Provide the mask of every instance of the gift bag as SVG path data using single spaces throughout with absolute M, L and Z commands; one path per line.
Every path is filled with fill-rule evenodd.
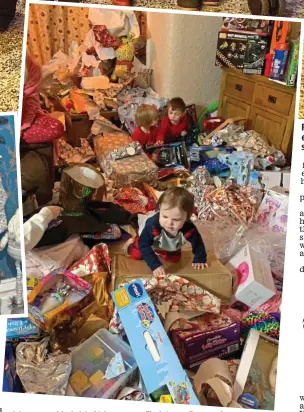
M 84 164 L 74 164 L 63 170 L 60 189 L 60 202 L 65 210 L 74 211 L 83 211 L 87 202 L 91 200 L 97 192 L 101 192 L 106 193 L 105 182 L 103 176 L 92 166 Z

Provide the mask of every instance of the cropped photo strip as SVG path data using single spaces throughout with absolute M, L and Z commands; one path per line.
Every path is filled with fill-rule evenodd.
M 304 410 L 304 394 L 302 384 L 304 319 L 301 309 L 304 266 L 304 155 L 304 90 L 302 73 L 304 0 L 185 0 L 151 1 L 145 0 L 30 1 L 0 0 L 0 300 L 1 412 L 49 411 L 54 412 L 111 412 L 121 408 L 134 412 L 222 411 L 237 409 L 288 412 Z

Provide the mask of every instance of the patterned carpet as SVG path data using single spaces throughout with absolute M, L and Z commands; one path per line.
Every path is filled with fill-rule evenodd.
M 20 14 L 17 14 L 14 21 L 6 32 L 0 34 L 0 111 L 4 112 L 9 111 L 18 111 L 18 104 L 20 84 L 21 59 L 22 53 L 23 31 L 23 24 L 24 16 Z
M 221 4 L 217 7 L 211 6 L 202 6 L 201 11 L 208 12 L 215 12 L 239 14 L 250 14 L 247 4 L 247 0 L 222 0 Z M 157 0 L 149 1 L 151 0 L 134 0 L 134 6 L 142 7 L 155 8 L 178 9 L 176 0 L 169 0 L 165 1 Z M 286 16 L 291 17 L 298 17 L 296 18 L 304 17 L 304 0 L 286 0 Z M 109 0 L 83 0 L 79 2 L 90 4 L 104 4 L 111 5 L 113 1 Z

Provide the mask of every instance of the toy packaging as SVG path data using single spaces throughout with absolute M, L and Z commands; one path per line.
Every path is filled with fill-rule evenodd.
M 254 74 L 258 75 L 262 74 L 264 66 L 265 56 L 268 50 L 268 39 L 256 36 L 257 37 L 249 37 L 247 40 L 247 45 L 244 57 L 243 73 L 250 74 Z
M 188 154 L 186 149 L 185 142 L 178 142 L 176 143 L 166 144 L 160 147 L 158 146 L 148 146 L 144 149 L 149 155 L 150 157 L 158 166 L 163 168 L 166 167 L 183 166 L 187 168 L 189 167 L 189 163 Z
M 73 314 L 77 312 L 81 309 L 86 306 L 87 302 L 90 297 L 92 289 L 91 285 L 77 276 L 65 270 L 58 269 L 43 278 L 28 296 L 28 308 L 30 320 L 46 332 L 50 331 L 56 326 L 71 318 Z
M 136 363 L 130 348 L 123 340 L 116 336 L 111 335 L 109 331 L 105 329 L 101 329 L 82 344 L 72 351 L 72 371 L 70 376 L 69 383 L 76 396 L 96 398 L 112 399 L 120 390 L 126 386 L 130 377 L 137 367 Z
M 253 247 L 247 244 L 234 256 L 230 259 L 226 266 L 231 270 L 235 272 L 237 280 L 237 288 L 234 297 L 235 302 L 239 301 L 243 303 L 253 310 L 257 308 L 275 295 L 276 291 L 269 263 L 266 257 L 265 258 L 260 256 Z
M 243 33 L 257 34 L 266 36 L 270 34 L 271 28 L 271 23 L 269 20 L 245 19 L 240 19 L 233 17 L 225 17 L 223 23 L 221 31 L 225 31 Z
M 163 326 L 157 314 L 151 299 L 147 293 L 142 282 L 138 280 L 112 292 L 112 296 L 120 318 L 137 363 L 148 393 L 152 401 L 156 402 L 195 405 L 199 405 L 199 402 L 195 395 L 188 377 L 181 365 L 175 351 Z
M 256 217 L 256 222 L 264 227 L 269 229 L 275 232 L 286 232 L 287 230 L 288 213 L 289 197 L 289 190 L 281 187 L 276 186 L 267 191 L 259 208 Z M 288 179 L 285 177 L 285 181 Z
M 294 41 L 291 43 L 291 47 L 289 57 L 288 66 L 285 77 L 285 82 L 287 86 L 294 87 L 296 86 L 296 82 L 298 70 L 299 58 L 299 41 Z
M 284 44 L 288 41 L 287 40 L 290 29 L 290 22 L 286 21 L 275 21 L 274 24 L 270 48 L 270 53 L 273 54 L 278 44 Z
M 223 314 L 205 314 L 201 316 L 188 321 L 181 319 L 176 322 L 172 327 L 171 333 L 173 344 L 183 366 L 188 369 L 195 369 L 206 359 L 214 357 L 222 358 L 228 355 L 231 355 L 240 349 L 240 323 L 232 320 L 227 316 Z
M 260 36 L 256 34 L 248 34 L 224 32 L 219 32 L 215 66 L 233 68 L 248 74 L 262 74 L 264 65 L 265 56 L 268 50 L 268 39 L 263 36 Z
M 7 322 L 7 328 L 6 335 L 7 341 L 9 341 L 21 339 L 35 339 L 39 338 L 40 334 L 40 329 L 27 318 L 14 318 L 12 319 L 8 319 Z
M 243 408 L 248 409 L 274 410 L 274 398 L 276 386 L 278 347 L 278 341 L 260 333 L 256 330 L 252 329 L 248 336 L 237 373 L 234 386 L 234 398 Z

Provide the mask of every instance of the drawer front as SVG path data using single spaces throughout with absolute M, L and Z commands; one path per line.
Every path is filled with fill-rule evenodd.
M 275 89 L 264 85 L 258 84 L 256 88 L 254 103 L 257 105 L 262 106 L 266 108 L 274 111 L 280 114 L 288 116 L 291 108 L 293 97 L 292 95 Z
M 254 86 L 254 82 L 241 78 L 231 75 L 227 75 L 225 85 L 225 93 L 226 93 L 234 97 L 247 101 L 247 102 L 251 102 L 253 98 L 255 85 Z
M 283 142 L 286 129 L 287 123 L 286 119 L 275 115 L 262 109 L 256 108 L 252 108 L 250 115 L 250 122 L 249 127 L 262 135 L 266 136 L 275 148 L 279 150 L 282 150 L 284 154 L 287 154 L 285 148 L 282 147 Z
M 251 107 L 249 104 L 248 104 L 239 100 L 226 95 L 224 95 L 223 98 L 221 107 L 219 109 L 219 115 L 225 118 L 226 120 L 232 118 L 238 117 L 242 117 L 248 119 Z

